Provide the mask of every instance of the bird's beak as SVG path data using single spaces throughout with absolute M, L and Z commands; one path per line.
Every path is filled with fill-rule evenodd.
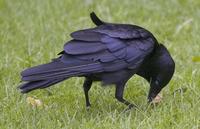
M 148 95 L 148 103 L 151 103 L 154 99 L 156 96 L 154 93 L 152 93 Z
M 155 98 L 161 90 L 162 88 L 156 86 L 156 87 L 153 85 L 151 85 L 148 96 L 148 103 L 151 103 Z

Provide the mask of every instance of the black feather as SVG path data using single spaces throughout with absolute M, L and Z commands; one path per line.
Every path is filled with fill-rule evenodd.
M 60 82 L 66 79 L 67 78 L 61 78 L 59 79 L 44 80 L 34 81 L 27 82 L 19 86 L 19 88 L 21 91 L 21 93 L 27 93 L 31 91 L 39 88 L 40 89 L 46 88 L 50 86 Z
M 90 17 L 94 24 L 98 26 L 105 24 L 103 21 L 98 18 L 94 12 L 92 12 L 91 14 L 90 12 Z

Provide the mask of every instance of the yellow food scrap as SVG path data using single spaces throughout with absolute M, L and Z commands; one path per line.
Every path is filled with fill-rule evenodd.
M 162 100 L 162 94 L 158 94 L 154 99 L 152 102 L 155 104 L 160 103 Z
M 41 107 L 43 104 L 41 100 L 33 98 L 34 97 L 27 97 L 26 101 L 27 99 L 27 103 L 31 104 L 33 107 Z

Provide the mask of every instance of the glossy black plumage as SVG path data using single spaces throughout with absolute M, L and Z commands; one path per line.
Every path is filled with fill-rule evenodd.
M 123 98 L 124 87 L 126 83 L 134 74 L 138 74 L 150 82 L 150 90 L 148 98 L 150 102 L 170 80 L 174 72 L 175 64 L 168 51 L 163 45 L 159 44 L 155 38 L 150 32 L 143 28 L 135 25 L 106 23 L 102 21 L 93 13 L 91 13 L 91 19 L 97 27 L 81 30 L 71 33 L 72 40 L 68 41 L 64 46 L 64 50 L 60 53 L 60 57 L 47 64 L 41 65 L 26 69 L 21 73 L 22 79 L 25 83 L 20 86 L 22 93 L 26 93 L 39 88 L 45 88 L 71 77 L 78 76 L 86 77 L 83 87 L 85 92 L 86 102 L 86 106 L 90 106 L 88 93 L 93 81 L 102 81 L 103 84 L 116 84 L 116 92 L 115 97 L 121 102 L 126 104 L 130 108 L 134 106 Z

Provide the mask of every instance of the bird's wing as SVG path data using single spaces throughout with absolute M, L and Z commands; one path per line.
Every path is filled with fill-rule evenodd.
M 96 64 L 101 67 L 101 71 L 116 71 L 122 69 L 128 68 L 133 69 L 137 69 L 141 64 L 146 57 L 153 51 L 155 42 L 154 37 L 148 32 L 143 29 L 143 31 L 140 30 L 143 28 L 130 28 L 130 26 L 120 25 L 102 25 L 95 28 L 77 31 L 72 33 L 71 35 L 73 39 L 64 45 L 64 49 L 65 53 L 72 56 L 77 59 L 98 63 Z

